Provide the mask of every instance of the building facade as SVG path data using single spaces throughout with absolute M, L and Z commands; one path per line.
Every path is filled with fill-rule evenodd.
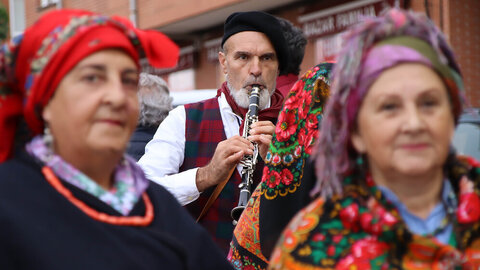
M 308 39 L 302 71 L 322 61 L 332 61 L 341 46 L 341 33 L 349 26 L 358 22 L 363 16 L 378 15 L 381 10 L 388 6 L 396 6 L 426 13 L 443 31 L 456 52 L 464 77 L 467 98 L 473 106 L 480 107 L 480 15 L 480 0 L 315 0 L 150 0 L 1 0 L 10 12 L 11 35 L 21 33 L 22 29 L 32 24 L 43 13 L 55 8 L 72 8 L 85 9 L 106 14 L 127 17 L 140 28 L 160 30 L 172 38 L 181 48 L 180 62 L 176 68 L 165 70 L 155 70 L 149 67 L 144 67 L 150 72 L 158 74 L 167 80 L 172 91 L 179 91 L 209 88 L 218 88 L 224 80 L 217 58 L 223 30 L 223 22 L 230 13 L 237 11 L 262 10 L 274 15 L 288 19 L 303 30 Z

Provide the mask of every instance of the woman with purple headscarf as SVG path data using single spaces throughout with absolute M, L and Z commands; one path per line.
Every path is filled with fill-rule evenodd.
M 479 193 L 480 169 L 476 161 L 467 157 L 456 157 L 450 146 L 455 127 L 462 109 L 462 78 L 453 54 L 442 33 L 425 16 L 392 8 L 380 17 L 368 20 L 352 29 L 347 36 L 345 48 L 338 57 L 334 72 L 332 94 L 327 105 L 317 146 L 314 153 L 317 183 L 312 195 L 318 195 L 317 199 L 299 213 L 286 228 L 271 258 L 270 269 L 459 269 L 477 269 L 480 265 L 480 200 Z

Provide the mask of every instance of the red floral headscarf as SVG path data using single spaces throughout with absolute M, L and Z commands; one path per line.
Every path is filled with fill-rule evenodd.
M 147 58 L 151 65 L 158 68 L 175 66 L 178 59 L 178 47 L 167 37 L 159 32 L 151 30 L 140 30 L 134 27 L 128 20 L 117 17 L 109 17 L 82 10 L 56 10 L 44 15 L 33 25 L 26 30 L 23 35 L 13 39 L 0 49 L 0 162 L 8 159 L 12 151 L 15 134 L 19 120 L 23 117 L 33 135 L 43 133 L 44 122 L 41 116 L 43 108 L 48 104 L 58 85 L 67 73 L 82 59 L 95 52 L 106 49 L 120 49 L 129 55 L 139 65 L 140 58 Z

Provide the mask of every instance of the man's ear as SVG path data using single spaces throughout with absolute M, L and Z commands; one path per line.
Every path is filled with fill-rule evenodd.
M 350 140 L 352 144 L 352 145 L 357 152 L 363 154 L 366 152 L 366 146 L 362 136 L 357 132 L 359 131 L 355 131 L 351 136 Z
M 227 74 L 226 63 L 225 64 L 226 60 L 226 56 L 224 52 L 220 51 L 218 54 L 219 63 L 220 63 L 222 70 L 224 74 Z

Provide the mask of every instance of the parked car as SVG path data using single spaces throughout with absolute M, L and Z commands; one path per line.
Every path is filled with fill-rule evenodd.
M 171 91 L 169 95 L 173 97 L 172 105 L 173 107 L 177 107 L 177 106 L 200 101 L 211 98 L 216 96 L 217 92 L 217 89 L 196 89 L 198 90 L 181 91 L 177 92 Z
M 453 141 L 453 145 L 457 152 L 457 154 L 467 155 L 475 158 L 475 159 L 480 161 L 480 109 L 471 109 L 463 113 L 460 118 L 455 132 Z

